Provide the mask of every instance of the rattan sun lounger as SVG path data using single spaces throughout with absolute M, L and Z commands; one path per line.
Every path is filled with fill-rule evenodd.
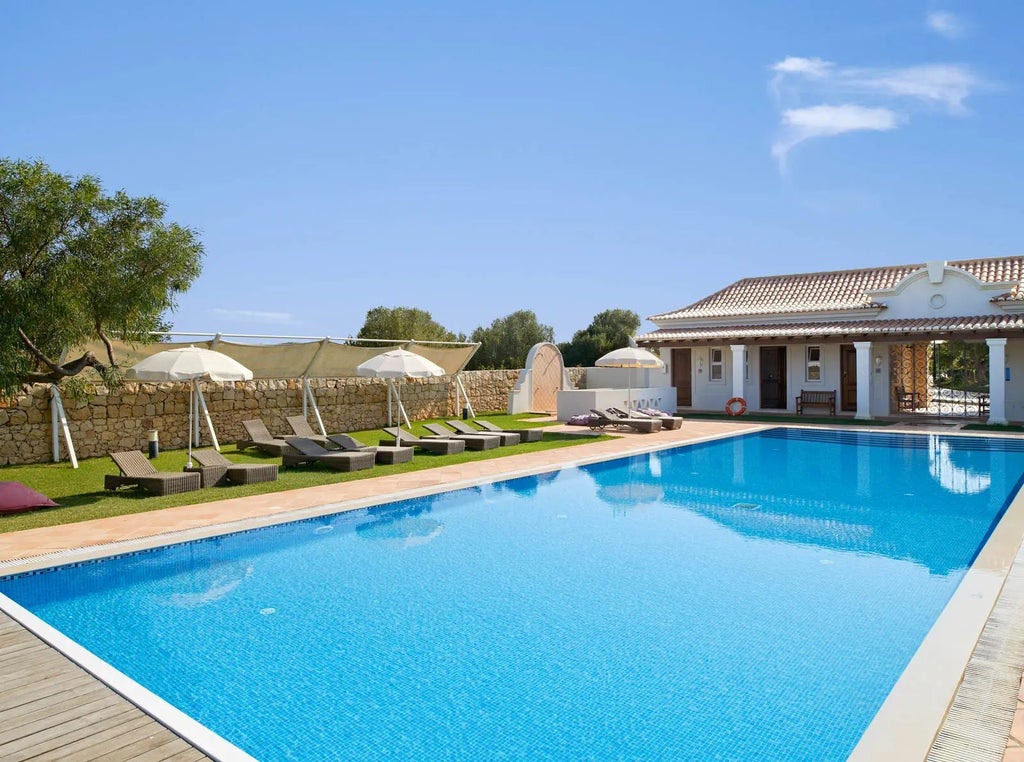
M 606 411 L 590 409 L 596 418 L 591 420 L 588 425 L 592 430 L 603 429 L 607 426 L 612 426 L 620 428 L 628 428 L 641 433 L 653 433 L 662 429 L 661 420 L 620 417 Z
M 106 475 L 104 481 L 105 490 L 114 490 L 123 486 L 138 486 L 156 495 L 178 494 L 200 489 L 202 483 L 200 473 L 176 472 L 160 472 L 156 470 L 141 451 L 126 451 L 109 454 L 120 470 L 120 475 Z
M 482 432 L 457 419 L 454 419 L 446 421 L 447 425 L 452 427 L 456 431 L 461 434 L 470 435 L 482 435 L 489 436 L 491 435 L 499 437 L 501 446 L 511 446 L 518 445 L 521 440 L 520 436 L 516 433 L 503 431 L 497 432 Z
M 475 418 L 472 422 L 481 427 L 485 433 L 496 433 L 509 432 L 519 434 L 521 442 L 534 442 L 541 441 L 544 433 L 542 428 L 505 429 L 489 421 Z
M 262 419 L 243 420 L 242 424 L 250 438 L 239 441 L 236 446 L 240 450 L 250 447 L 254 447 L 265 453 L 276 456 L 281 456 L 289 447 L 284 439 L 276 438 L 271 434 Z
M 670 430 L 675 430 L 681 428 L 683 421 L 683 417 L 673 416 L 655 416 L 638 410 L 634 410 L 629 414 L 617 408 L 608 408 L 609 412 L 620 417 L 630 417 L 646 419 L 651 419 L 661 421 L 663 429 Z
M 278 480 L 278 464 L 241 464 L 230 461 L 218 451 L 211 449 L 193 451 L 192 456 L 199 466 L 189 470 L 195 470 L 200 473 L 204 487 L 224 484 L 228 482 L 235 484 L 248 484 L 274 481 Z
M 424 424 L 424 428 L 431 432 L 433 436 L 428 438 L 448 438 L 461 440 L 465 442 L 467 449 L 476 450 L 489 450 L 501 446 L 501 439 L 496 435 L 484 434 L 480 432 L 470 435 L 458 433 L 447 428 L 441 424 Z
M 344 452 L 371 452 L 375 454 L 375 463 L 384 465 L 409 462 L 413 459 L 414 448 L 410 446 L 389 446 L 385 445 L 373 446 L 365 445 L 346 434 L 335 434 L 327 437 L 329 441 L 338 447 Z
M 305 417 L 301 416 L 287 416 L 286 420 L 294 433 L 295 436 L 306 438 L 318 443 L 326 447 L 328 443 L 328 437 L 315 432 L 309 424 Z
M 372 468 L 375 461 L 375 454 L 371 452 L 350 452 L 330 451 L 309 439 L 301 437 L 290 437 L 286 440 L 291 450 L 282 453 L 283 465 L 288 467 L 305 463 L 322 463 L 335 470 L 342 471 L 352 471 Z
M 401 446 L 411 446 L 431 453 L 444 455 L 460 453 L 466 450 L 466 442 L 458 439 L 433 437 L 429 438 L 418 437 L 407 431 L 398 427 L 387 427 L 382 430 L 389 436 L 397 439 L 400 433 Z

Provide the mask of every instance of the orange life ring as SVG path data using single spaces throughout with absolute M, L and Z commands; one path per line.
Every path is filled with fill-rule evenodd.
M 746 411 L 747 407 L 745 399 L 742 397 L 733 397 L 726 402 L 725 409 L 726 413 L 730 416 L 742 416 Z M 733 405 L 738 405 L 738 408 L 734 408 Z

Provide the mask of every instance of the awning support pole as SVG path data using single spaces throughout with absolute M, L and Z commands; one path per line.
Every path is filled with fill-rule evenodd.
M 74 446 L 71 437 L 61 396 L 56 385 L 50 385 L 51 402 L 52 440 L 53 463 L 60 462 L 60 448 L 59 435 L 63 433 L 72 467 L 78 469 L 78 462 Z
M 211 438 L 215 450 L 219 451 L 219 444 L 213 424 L 198 379 L 193 379 L 193 383 L 195 387 L 197 403 L 201 409 L 207 425 Z M 198 419 L 196 422 L 196 442 L 198 445 Z
M 391 401 L 393 396 L 397 401 L 398 416 L 400 425 L 403 420 L 407 427 L 411 426 L 409 419 L 401 399 L 396 390 L 392 394 L 394 379 L 388 379 L 388 426 L 392 425 L 391 410 Z
M 318 406 L 309 381 L 309 377 L 303 377 L 303 417 L 307 419 L 307 398 L 309 404 L 312 408 L 321 435 L 326 436 L 326 432 Z
M 475 412 L 470 401 L 469 396 L 463 385 L 460 372 L 455 377 L 457 388 L 457 403 L 458 401 L 458 392 L 460 392 L 465 399 L 465 406 L 468 410 L 470 418 L 475 418 Z M 462 410 L 456 409 L 456 415 L 460 415 Z

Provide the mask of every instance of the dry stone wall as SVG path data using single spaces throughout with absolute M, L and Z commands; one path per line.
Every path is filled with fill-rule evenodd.
M 116 392 L 98 386 L 90 396 L 80 400 L 64 399 L 69 428 L 79 458 L 103 456 L 114 451 L 146 448 L 147 430 L 157 429 L 162 449 L 178 449 L 187 446 L 188 424 L 188 384 L 176 383 L 127 384 Z M 261 380 L 224 384 L 204 383 L 204 395 L 220 442 L 231 443 L 245 437 L 241 421 L 260 416 L 272 432 L 279 435 L 291 433 L 285 417 L 302 413 L 302 381 L 293 380 Z M 376 428 L 386 424 L 387 384 L 368 378 L 313 379 L 310 383 L 327 431 L 338 432 Z M 50 401 L 48 387 L 38 386 L 30 393 L 14 399 L 0 409 L 0 465 L 48 462 L 52 460 Z M 454 385 L 449 377 L 405 380 L 401 384 L 401 398 L 411 420 L 457 415 Z M 463 384 L 476 413 L 504 411 L 519 370 L 495 370 L 463 372 Z M 203 444 L 208 444 L 210 437 L 203 424 L 200 429 Z M 62 458 L 68 457 L 61 439 Z

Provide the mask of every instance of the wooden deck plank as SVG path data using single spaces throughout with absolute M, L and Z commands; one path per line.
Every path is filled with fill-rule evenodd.
M 190 747 L 184 740 L 176 737 L 158 737 L 154 736 L 131 746 L 107 753 L 104 757 L 105 762 L 161 762 L 169 756 Z
M 19 760 L 92 762 L 102 760 L 149 762 L 173 759 L 177 762 L 208 760 L 206 756 L 8 617 L 0 612 L 0 727 L 0 759 L 12 762 Z
M 126 721 L 93 733 L 86 739 L 71 747 L 64 747 L 61 758 L 62 762 L 90 762 L 101 757 L 105 750 L 114 750 L 133 744 L 141 738 L 145 738 L 153 733 L 152 719 L 147 716 L 141 714 Z
M 2 742 L 15 727 L 22 728 L 40 720 L 48 720 L 54 716 L 54 702 L 46 698 L 23 704 L 5 713 L 4 718 L 6 725 L 0 728 L 0 742 Z M 87 707 L 91 702 L 105 698 L 109 694 L 102 689 L 106 687 L 92 682 L 83 686 L 77 691 L 64 693 L 61 697 L 58 706 L 65 707 Z

